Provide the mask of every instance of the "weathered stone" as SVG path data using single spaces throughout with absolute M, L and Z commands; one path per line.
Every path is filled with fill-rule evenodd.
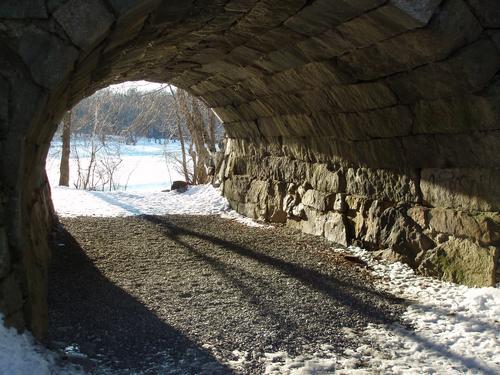
M 100 0 L 87 0 L 83 1 L 75 0 L 70 0 L 58 9 L 54 14 L 55 19 L 59 22 L 74 43 L 82 49 L 88 49 L 96 44 L 104 38 L 114 21 L 114 17 L 106 8 Z
M 10 255 L 7 237 L 7 235 L 4 228 L 0 226 L 0 279 L 2 279 L 9 272 L 10 266 Z M 1 210 L 0 212 L 0 216 L 2 214 Z
M 415 171 L 409 170 L 403 171 L 381 170 L 375 170 L 363 168 L 353 169 L 355 168 L 349 168 L 346 175 L 347 187 L 346 191 L 348 194 L 357 195 L 373 199 L 385 200 L 395 202 L 419 202 L 417 186 L 418 182 Z
M 73 68 L 78 55 L 77 50 L 73 47 L 67 45 L 58 38 L 43 30 L 33 27 L 26 30 L 22 35 L 19 41 L 19 53 L 23 60 L 30 69 L 33 77 L 35 81 L 46 88 L 53 89 L 65 79 Z
M 9 315 L 17 311 L 22 309 L 23 305 L 23 298 L 21 290 L 21 284 L 18 278 L 15 273 L 10 273 L 8 276 L 0 280 L 0 310 L 4 315 Z
M 188 185 L 185 181 L 177 180 L 179 181 L 173 181 L 171 185 L 171 189 L 169 189 L 173 191 L 182 192 L 180 193 L 187 191 Z
M 423 26 L 427 23 L 441 1 L 442 0 L 434 0 L 422 1 L 417 3 L 405 0 L 395 0 L 388 3 L 349 21 L 342 24 L 337 28 L 342 34 L 347 39 L 359 47 L 366 46 L 414 28 Z
M 390 5 L 395 7 L 410 17 L 416 22 L 418 26 L 422 26 L 427 24 L 441 2 L 441 0 L 425 0 L 416 2 L 409 0 L 390 0 Z
M 478 130 L 499 129 L 500 112 L 498 108 L 500 104 L 500 97 L 470 96 L 472 97 L 461 97 L 445 99 L 441 99 L 433 101 L 419 101 L 414 107 L 414 111 L 416 120 L 413 130 L 414 133 L 424 133 L 431 134 L 435 132 L 446 133 L 461 133 L 465 131 Z
M 447 57 L 449 53 L 460 47 L 477 39 L 483 29 L 468 7 L 462 0 L 452 0 L 444 3 L 440 12 L 432 19 L 427 28 L 417 29 L 380 42 L 372 46 L 354 51 L 339 58 L 339 65 L 361 80 L 370 80 L 406 70 Z M 410 50 L 407 46 L 412 46 Z
M 224 181 L 223 190 L 223 194 L 229 199 L 238 202 L 244 202 L 248 190 L 250 186 L 251 178 L 248 176 L 232 176 L 232 178 Z
M 342 213 L 343 213 L 346 211 L 347 207 L 345 199 L 346 195 L 342 193 L 339 193 L 335 194 L 335 199 L 333 205 L 333 209 Z
M 345 246 L 349 246 L 349 241 L 347 229 L 347 224 L 345 216 L 343 214 L 335 212 L 328 212 L 326 216 L 326 221 L 324 224 L 324 234 L 325 238 L 331 241 Z
M 428 219 L 429 213 L 429 209 L 425 207 L 421 206 L 414 206 L 407 209 L 406 214 L 417 224 L 423 229 L 425 229 L 428 227 L 429 217 Z
M 472 213 L 450 209 L 436 208 L 428 211 L 429 217 L 429 226 L 431 230 L 452 235 L 455 237 L 467 237 L 478 241 L 483 244 L 488 245 L 500 241 L 500 215 L 497 213 Z
M 253 180 L 251 183 L 246 196 L 246 201 L 248 202 L 257 203 L 265 208 L 267 201 L 270 192 L 269 188 L 269 183 L 266 181 L 257 180 Z
M 0 139 L 2 139 L 7 129 L 8 125 L 9 105 L 10 89 L 7 81 L 0 77 Z
M 420 252 L 425 251 L 435 246 L 433 241 L 423 233 L 423 229 L 419 226 L 406 215 L 404 208 L 387 207 L 375 200 L 369 210 L 367 221 L 367 230 L 363 240 L 372 247 L 386 249 L 390 249 L 400 254 L 404 257 L 406 263 L 411 266 L 415 266 L 415 259 Z
M 311 207 L 319 211 L 323 211 L 324 212 L 329 210 L 333 208 L 333 203 L 335 199 L 335 194 L 330 194 L 312 189 L 308 189 L 302 197 L 302 203 L 307 206 Z
M 471 5 L 474 10 L 475 15 L 478 16 L 481 22 L 484 27 L 499 28 L 500 26 L 500 4 L 495 0 L 468 0 L 469 4 Z
M 115 82 L 144 79 L 171 83 L 202 97 L 208 105 L 219 108 L 229 136 L 219 176 L 231 207 L 248 216 L 287 224 L 346 245 L 352 240 L 372 250 L 383 249 L 385 257 L 417 266 L 425 260 L 434 239 L 442 248 L 453 241 L 477 240 L 479 245 L 498 244 L 500 120 L 497 112 L 500 105 L 500 35 L 498 29 L 498 6 L 493 1 L 435 0 L 289 0 L 182 1 L 150 0 L 29 0 L 22 2 L 4 1 L 0 10 L 0 185 L 9 191 L 0 223 L 0 249 L 7 226 L 10 255 L 8 271 L 1 267 L 4 279 L 18 269 L 14 282 L 25 298 L 21 307 L 6 317 L 12 321 L 24 320 L 42 338 L 46 321 L 45 291 L 48 254 L 46 240 L 51 220 L 50 198 L 43 185 L 43 160 L 60 115 L 84 96 Z M 461 267 L 461 256 L 446 257 Z M 22 256 L 12 252 L 22 249 Z
M 11 0 L 3 0 L 0 9 L 0 19 L 27 19 L 46 18 L 48 17 L 46 8 L 43 0 L 31 0 L 27 1 Z
M 397 95 L 399 99 L 406 103 L 411 103 L 421 99 L 436 99 L 470 93 L 478 91 L 486 86 L 498 70 L 500 63 L 500 53 L 491 41 L 482 39 L 462 49 L 448 59 L 443 61 L 427 64 L 408 72 L 397 74 L 388 78 L 389 85 Z
M 301 226 L 302 230 L 306 233 L 315 235 L 320 236 L 324 236 L 325 230 L 325 225 L 327 218 L 327 214 L 321 213 L 316 210 L 304 205 L 302 208 L 305 215 L 305 217 L 301 222 Z
M 333 171 L 329 170 L 327 164 L 314 164 L 311 169 L 311 176 L 308 180 L 314 189 L 319 190 L 325 192 L 345 192 L 345 182 L 344 177 L 341 171 Z
M 421 173 L 421 178 L 420 185 L 423 197 L 423 202 L 434 207 L 453 208 L 467 210 L 490 211 L 500 211 L 500 171 L 496 169 L 478 169 L 423 169 Z
M 418 269 L 423 275 L 436 276 L 448 281 L 454 282 L 471 286 L 493 286 L 495 283 L 495 270 L 497 261 L 499 254 L 499 248 L 492 246 L 481 246 L 469 239 L 460 239 L 451 237 L 449 240 L 428 252 Z

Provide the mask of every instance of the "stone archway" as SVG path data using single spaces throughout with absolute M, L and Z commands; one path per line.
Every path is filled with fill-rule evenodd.
M 119 0 L 24 0 L 7 2 L 0 6 L 0 204 L 0 306 L 9 324 L 29 328 L 41 338 L 46 324 L 46 277 L 49 255 L 47 240 L 52 225 L 53 211 L 43 166 L 50 139 L 63 112 L 85 96 L 109 84 L 138 79 L 169 82 L 203 98 L 221 116 L 230 139 L 224 169 L 224 193 L 236 210 L 249 216 L 282 222 L 344 244 L 357 243 L 372 249 L 383 249 L 382 256 L 407 262 L 423 272 L 472 285 L 494 284 L 500 241 L 500 161 L 500 105 L 498 72 L 500 65 L 500 7 L 493 1 L 461 0 L 355 0 L 221 0 L 215 1 Z

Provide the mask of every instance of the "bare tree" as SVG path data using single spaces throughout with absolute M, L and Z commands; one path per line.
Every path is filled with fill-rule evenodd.
M 63 128 L 61 137 L 62 141 L 62 148 L 60 166 L 60 171 L 59 186 L 69 186 L 70 169 L 69 165 L 70 149 L 71 127 L 71 110 L 65 113 L 63 120 Z
M 84 124 L 92 124 L 92 131 L 89 138 L 84 138 L 88 152 L 88 156 L 85 163 L 81 156 L 79 155 L 77 147 L 74 147 L 77 164 L 77 180 L 74 186 L 78 189 L 93 190 L 115 190 L 120 186 L 115 179 L 115 175 L 118 168 L 122 161 L 118 143 L 113 148 L 107 141 L 107 134 L 112 132 L 119 111 L 119 107 L 110 105 L 103 107 L 104 102 L 98 93 L 91 97 L 87 98 L 89 107 L 88 116 Z

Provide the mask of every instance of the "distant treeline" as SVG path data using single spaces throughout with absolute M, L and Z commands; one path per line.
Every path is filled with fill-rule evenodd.
M 84 99 L 73 108 L 71 116 L 71 128 L 73 134 L 93 134 L 122 136 L 132 142 L 138 137 L 146 137 L 158 140 L 165 139 L 178 139 L 177 121 L 179 121 L 175 100 L 168 89 L 147 92 L 130 89 L 126 91 L 116 91 L 109 89 L 99 91 L 93 95 Z M 184 119 L 180 120 L 185 135 L 189 138 L 189 132 Z M 218 126 L 218 133 L 222 133 L 222 126 Z

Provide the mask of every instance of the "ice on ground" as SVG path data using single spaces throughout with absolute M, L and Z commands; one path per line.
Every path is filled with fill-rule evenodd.
M 84 374 L 82 369 L 73 365 L 61 365 L 57 363 L 55 354 L 37 344 L 31 334 L 27 333 L 20 334 L 13 328 L 6 328 L 3 321 L 3 317 L 0 313 L 0 374 L 25 375 L 49 375 L 53 374 L 68 375 L 75 375 Z
M 491 375 L 500 374 L 500 288 L 472 288 L 416 275 L 412 269 L 401 263 L 385 263 L 374 260 L 370 252 L 351 246 L 348 251 L 366 261 L 376 275 L 381 278 L 377 284 L 378 288 L 412 301 L 403 316 L 404 322 L 415 329 L 411 331 L 400 325 L 370 325 L 361 332 L 345 332 L 346 335 L 352 335 L 359 340 L 360 346 L 354 350 L 347 350 L 343 353 L 336 353 L 320 350 L 308 355 L 304 354 L 298 357 L 291 357 L 284 353 L 267 353 L 263 361 L 266 367 L 266 374 L 330 374 L 333 370 L 337 374 L 483 374 Z
M 225 218 L 235 220 L 246 225 L 263 227 L 265 226 L 239 214 L 230 208 L 227 199 L 223 197 L 218 189 L 210 185 L 199 185 L 190 187 L 183 194 L 176 191 L 114 191 L 108 192 L 88 191 L 56 186 L 52 188 L 52 197 L 57 214 L 64 217 L 86 216 L 105 217 L 121 216 L 182 214 L 187 215 L 219 215 Z

